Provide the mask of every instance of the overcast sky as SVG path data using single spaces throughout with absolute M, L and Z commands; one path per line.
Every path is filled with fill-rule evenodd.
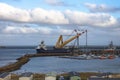
M 47 45 L 54 45 L 56 42 L 60 34 L 67 35 L 71 34 L 71 32 L 75 29 L 87 29 L 88 31 L 88 45 L 108 45 L 112 40 L 115 45 L 120 45 L 120 4 L 119 6 L 120 0 L 0 0 L 0 45 L 38 45 L 41 40 L 44 40 Z M 83 45 L 85 44 L 85 34 L 84 34 L 80 36 L 80 44 Z

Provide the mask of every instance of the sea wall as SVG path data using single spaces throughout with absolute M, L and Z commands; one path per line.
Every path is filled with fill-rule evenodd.
M 13 71 L 19 69 L 20 69 L 20 67 L 29 61 L 29 58 L 27 57 L 23 57 L 18 60 L 17 61 L 17 62 L 6 65 L 7 66 L 0 67 L 0 73 L 4 72 L 8 72 Z
M 42 53 L 40 54 L 27 54 L 17 59 L 17 61 L 13 63 L 9 64 L 5 66 L 0 67 L 0 73 L 5 72 L 9 72 L 17 70 L 21 68 L 21 66 L 28 62 L 30 59 L 30 58 L 34 57 L 38 57 L 51 56 L 69 56 L 72 54 L 68 53 L 59 53 L 61 54 L 55 53 L 50 53 L 44 54 L 46 53 Z

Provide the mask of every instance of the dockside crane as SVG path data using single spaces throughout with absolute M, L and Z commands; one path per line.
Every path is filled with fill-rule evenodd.
M 63 35 L 60 35 L 57 42 L 56 43 L 55 48 L 59 48 L 57 49 L 62 48 L 70 42 L 74 40 L 75 39 L 79 38 L 79 36 L 80 36 L 86 32 L 87 32 L 87 30 L 83 31 L 80 33 L 77 32 L 77 30 L 73 30 L 77 33 L 76 35 L 72 37 L 67 40 L 63 41 Z

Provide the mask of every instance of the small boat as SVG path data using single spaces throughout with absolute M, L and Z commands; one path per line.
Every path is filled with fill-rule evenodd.
M 113 59 L 117 57 L 114 55 L 108 55 L 108 59 Z
M 100 59 L 106 59 L 108 58 L 104 55 L 99 56 Z
M 99 59 L 99 56 L 95 55 L 91 54 L 93 55 L 91 55 L 92 59 Z
M 84 55 L 74 56 L 71 58 L 82 60 L 89 60 L 93 58 L 89 55 L 83 54 Z

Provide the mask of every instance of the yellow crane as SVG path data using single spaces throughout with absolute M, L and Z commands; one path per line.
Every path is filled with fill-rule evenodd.
M 56 43 L 55 48 L 62 48 L 67 44 L 73 40 L 77 38 L 84 33 L 88 31 L 86 30 L 81 33 L 78 33 L 74 36 L 67 40 L 63 41 L 63 37 L 64 36 L 60 35 L 57 42 Z M 76 29 L 75 32 L 77 32 Z

